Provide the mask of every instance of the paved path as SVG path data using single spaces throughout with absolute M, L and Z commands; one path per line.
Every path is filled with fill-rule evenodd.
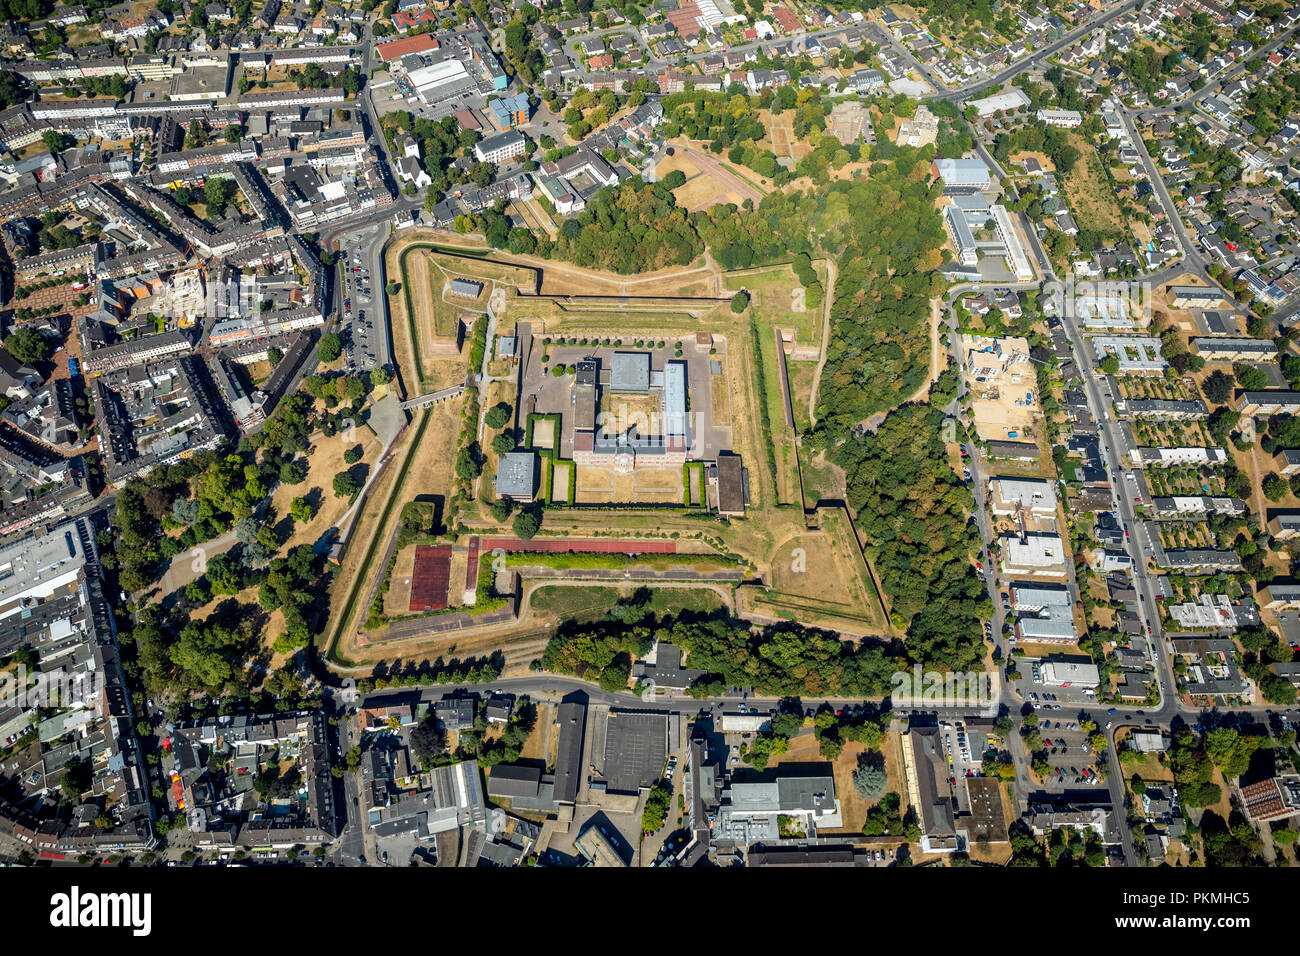
M 815 406 L 819 392 L 820 380 L 827 358 L 827 350 L 831 328 L 831 311 L 834 299 L 836 275 L 836 267 L 834 261 L 828 258 L 826 262 L 828 268 L 823 315 L 823 327 L 819 358 L 812 382 L 809 399 L 809 420 L 812 425 L 816 425 Z

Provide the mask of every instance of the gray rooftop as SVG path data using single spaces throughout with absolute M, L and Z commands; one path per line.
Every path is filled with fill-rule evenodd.
M 649 391 L 650 367 L 650 355 L 646 352 L 615 352 L 612 357 L 611 365 L 610 386 L 611 390 L 617 392 L 636 392 L 643 393 Z
M 522 498 L 532 498 L 535 492 L 536 454 L 530 451 L 508 453 L 499 459 L 496 481 L 496 491 L 499 496 Z

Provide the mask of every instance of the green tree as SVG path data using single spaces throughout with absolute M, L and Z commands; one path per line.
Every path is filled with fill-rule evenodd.
M 337 333 L 328 332 L 321 339 L 318 352 L 320 361 L 328 363 L 334 361 L 340 356 L 342 348 L 342 341 Z
M 540 527 L 540 520 L 535 509 L 530 508 L 522 511 L 515 517 L 512 523 L 513 532 L 520 540 L 529 540 L 535 536 Z
M 335 496 L 341 498 L 350 498 L 361 489 L 355 478 L 347 471 L 343 471 L 338 473 L 334 476 L 332 485 Z
M 864 763 L 852 774 L 852 781 L 855 788 L 864 798 L 876 803 L 886 791 L 888 780 L 884 767 L 876 763 Z
M 1262 489 L 1265 496 L 1271 501 L 1279 501 L 1289 493 L 1290 483 L 1275 473 L 1270 473 L 1262 480 Z
M 65 138 L 62 132 L 52 129 L 45 129 L 42 134 L 42 141 L 46 149 L 53 155 L 57 156 L 63 150 Z
M 313 515 L 313 510 L 309 501 L 304 497 L 296 497 L 291 501 L 290 508 L 290 514 L 294 521 L 304 524 L 309 523 Z
M 1203 380 L 1201 387 L 1207 402 L 1218 405 L 1226 404 L 1231 400 L 1236 382 L 1232 375 L 1221 370 L 1216 370 Z
M 1237 382 L 1242 389 L 1252 391 L 1266 389 L 1268 385 L 1268 376 L 1264 369 L 1254 366 L 1239 363 L 1234 366 L 1234 372 Z
M 4 347 L 14 359 L 21 363 L 29 365 L 35 365 L 45 361 L 49 354 L 49 345 L 40 334 L 29 328 L 21 326 L 13 331 L 4 341 Z

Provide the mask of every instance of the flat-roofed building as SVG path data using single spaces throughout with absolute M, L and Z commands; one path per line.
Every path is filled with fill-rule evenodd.
M 1096 688 L 1100 682 L 1099 671 L 1095 664 L 1069 661 L 1047 661 L 1041 665 L 1040 670 L 1043 684 L 1051 686 L 1076 686 L 1084 688 Z
M 518 501 L 532 501 L 536 491 L 537 454 L 531 451 L 516 451 L 500 456 L 495 483 L 496 492 L 498 496 Z
M 987 165 L 979 158 L 971 159 L 938 159 L 933 162 L 932 171 L 943 180 L 945 187 L 988 189 L 991 183 L 990 172 Z
M 664 372 L 663 398 L 664 416 L 664 437 L 669 450 L 684 452 L 690 445 L 687 388 L 687 368 L 685 363 L 680 361 L 670 361 L 665 365 Z
M 509 130 L 497 135 L 483 139 L 474 145 L 474 155 L 481 162 L 499 164 L 525 153 L 526 141 L 524 136 L 516 130 Z
M 978 246 L 966 218 L 957 206 L 949 205 L 944 208 L 944 222 L 956 253 L 956 260 L 963 265 L 973 266 L 978 263 Z
M 1001 535 L 1002 555 L 1001 569 L 1004 574 L 1014 575 L 1019 574 L 1057 578 L 1063 578 L 1067 575 L 1062 538 L 1053 534 L 1030 534 L 1022 538 L 1017 534 Z
M 1012 584 L 1008 590 L 1011 606 L 1016 616 L 1015 631 L 1019 639 L 1036 643 L 1055 644 L 1073 644 L 1077 638 L 1071 595 L 1067 588 L 1025 584 Z
M 990 496 L 992 513 L 996 515 L 1014 515 L 1021 509 L 1036 516 L 1054 518 L 1057 510 L 1057 499 L 1053 486 L 1045 480 L 998 477 L 990 480 Z
M 1167 739 L 1163 731 L 1155 730 L 1153 731 L 1134 731 L 1129 738 L 1129 743 L 1136 752 L 1144 754 L 1149 753 L 1161 753 L 1167 751 Z
M 574 842 L 575 847 L 587 861 L 589 866 L 600 867 L 627 867 L 626 863 L 621 852 L 614 842 L 609 829 L 610 824 L 603 822 L 596 822 L 587 827 Z
M 1013 112 L 1029 106 L 1031 101 L 1024 91 L 1018 88 L 1014 88 L 1009 91 L 970 101 L 966 104 L 975 108 L 979 117 L 986 118 L 1001 112 Z
M 733 775 L 730 786 L 723 790 L 713 840 L 742 846 L 781 839 L 782 824 L 799 826 L 807 837 L 816 837 L 819 829 L 836 829 L 842 826 L 841 805 L 836 795 L 834 778 L 829 764 L 784 764 L 764 772 Z
M 1008 843 L 1009 836 L 1000 789 L 1000 783 L 996 777 L 968 777 L 965 781 L 969 803 L 969 815 L 961 817 L 957 822 L 965 827 L 968 840 L 977 843 Z
M 1169 365 L 1161 353 L 1161 341 L 1155 337 L 1126 335 L 1122 336 L 1095 336 L 1091 338 L 1092 348 L 1099 363 L 1111 356 L 1117 361 L 1119 374 L 1163 374 Z
M 609 387 L 612 392 L 636 393 L 640 394 L 647 393 L 650 387 L 650 354 L 646 352 L 614 352 L 611 361 Z
M 999 204 L 991 207 L 997 234 L 1006 251 L 1006 260 L 1012 274 L 1017 281 L 1025 282 L 1035 279 L 1034 271 L 1010 216 L 1004 205 Z
M 1078 127 L 1082 121 L 1082 115 L 1079 111 L 1071 110 L 1039 109 L 1036 115 L 1039 121 L 1046 125 L 1063 128 L 1071 128 Z
M 733 454 L 718 455 L 717 464 L 718 488 L 718 509 L 720 514 L 732 516 L 744 516 L 746 503 L 744 468 L 741 456 Z

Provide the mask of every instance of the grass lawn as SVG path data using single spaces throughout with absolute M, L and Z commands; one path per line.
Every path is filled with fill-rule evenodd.
M 819 347 L 822 328 L 821 302 L 803 303 L 794 291 L 803 288 L 790 266 L 780 266 L 760 271 L 739 271 L 723 275 L 723 287 L 731 293 L 745 288 L 751 296 L 751 306 L 760 327 L 768 326 L 796 330 L 796 345 Z M 802 311 L 794 311 L 801 306 Z
M 582 623 L 602 620 L 619 598 L 628 596 L 632 589 L 596 586 L 563 585 L 538 588 L 532 595 L 530 607 L 563 620 L 573 620 Z M 651 589 L 650 608 L 658 615 L 676 614 L 686 612 L 712 612 L 724 606 L 722 599 L 715 591 L 705 588 L 664 587 Z

